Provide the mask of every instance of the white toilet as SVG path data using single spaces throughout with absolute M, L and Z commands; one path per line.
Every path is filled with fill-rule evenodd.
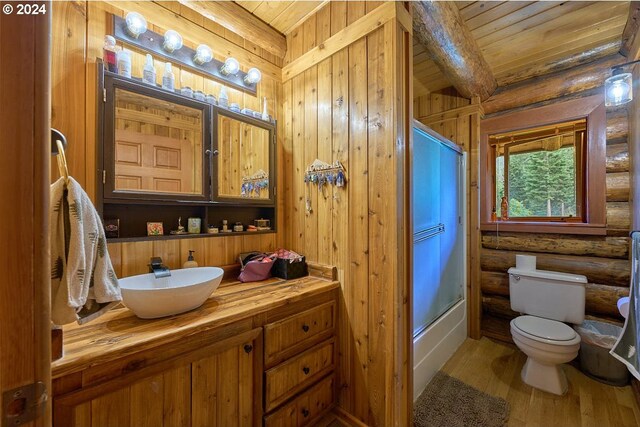
M 544 391 L 560 395 L 566 393 L 568 386 L 566 376 L 560 365 L 572 360 L 577 356 L 580 345 L 580 337 L 571 327 L 564 323 L 580 324 L 584 321 L 585 299 L 585 285 L 587 281 L 586 276 L 539 270 L 535 269 L 535 258 L 518 255 L 517 266 L 509 269 L 510 298 L 512 310 L 524 314 L 511 321 L 511 333 L 515 343 L 528 357 L 521 374 L 522 379 L 526 384 Z

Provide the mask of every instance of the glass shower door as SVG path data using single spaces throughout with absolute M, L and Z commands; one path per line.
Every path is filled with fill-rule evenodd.
M 442 143 L 432 136 L 414 128 L 413 185 L 413 247 L 413 292 L 414 296 L 413 325 L 414 336 L 418 335 L 460 300 L 463 296 L 464 276 L 462 206 L 462 158 L 461 154 Z

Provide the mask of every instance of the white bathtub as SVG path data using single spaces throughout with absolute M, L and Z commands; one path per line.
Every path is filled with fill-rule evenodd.
M 414 368 L 413 379 L 413 400 L 417 399 L 435 374 L 455 352 L 467 337 L 467 313 L 466 300 L 464 299 L 456 304 L 414 339 L 413 351 Z

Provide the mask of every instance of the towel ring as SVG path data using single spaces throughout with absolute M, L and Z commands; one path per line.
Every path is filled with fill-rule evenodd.
M 57 155 L 57 162 L 60 176 L 64 178 L 66 184 L 68 185 L 69 181 L 69 175 L 67 162 L 65 152 L 65 148 L 67 145 L 66 137 L 62 133 L 56 129 L 52 128 L 51 131 L 51 147 L 52 155 Z

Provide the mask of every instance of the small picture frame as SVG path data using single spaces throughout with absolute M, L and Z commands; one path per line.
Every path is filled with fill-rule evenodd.
M 118 238 L 119 236 L 119 219 L 105 219 L 104 222 L 104 226 L 105 236 L 108 238 Z
M 163 223 L 161 222 L 147 222 L 147 235 L 150 236 L 160 236 L 164 234 L 163 229 Z

